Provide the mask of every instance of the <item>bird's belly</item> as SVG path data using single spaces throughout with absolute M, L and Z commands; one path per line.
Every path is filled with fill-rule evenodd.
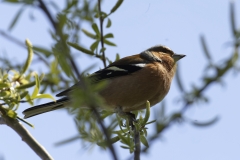
M 155 74 L 150 72 L 148 76 L 148 79 L 144 80 L 135 78 L 135 81 L 130 81 L 126 79 L 130 77 L 125 76 L 119 77 L 113 81 L 115 82 L 113 83 L 109 82 L 108 86 L 102 91 L 101 90 L 100 94 L 105 100 L 108 105 L 107 110 L 114 110 L 119 107 L 123 110 L 122 111 L 126 112 L 143 109 L 146 108 L 146 100 L 150 101 L 151 106 L 152 106 L 161 101 L 165 96 L 168 92 L 170 85 L 165 84 L 169 84 L 168 79 L 165 79 L 160 76 L 162 75 Z M 155 85 L 158 84 L 157 86 Z

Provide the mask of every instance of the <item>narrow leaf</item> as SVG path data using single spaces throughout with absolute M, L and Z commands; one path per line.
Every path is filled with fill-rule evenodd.
M 38 46 L 33 46 L 33 50 L 44 54 L 47 58 L 48 57 L 53 54 L 52 53 L 50 50 L 49 50 L 45 48 Z
M 117 45 L 112 42 L 108 41 L 109 40 L 104 39 L 104 43 L 110 46 L 115 46 Z
M 25 73 L 28 68 L 30 65 L 32 61 L 33 55 L 32 45 L 30 41 L 28 39 L 25 41 L 27 48 L 28 52 L 28 56 L 26 61 L 23 67 L 21 74 Z
M 10 83 L 8 83 L 0 82 L 0 88 L 5 88 L 6 87 L 7 88 L 11 86 Z
M 120 59 L 120 56 L 117 52 L 115 60 L 116 61 Z
M 35 85 L 36 84 L 35 81 L 34 82 L 26 83 L 28 84 L 21 85 L 15 88 L 18 89 L 26 89 L 31 87 Z
M 114 7 L 112 8 L 110 14 L 114 12 L 119 8 L 123 1 L 124 0 L 118 0 Z
M 146 103 L 146 111 L 145 116 L 143 121 L 143 125 L 144 125 L 148 122 L 150 115 L 150 103 L 148 100 Z
M 29 91 L 24 91 L 24 92 L 20 94 L 20 98 L 23 99 L 26 95 L 27 97 L 28 92 Z
M 40 83 L 38 75 L 35 73 L 34 74 L 35 80 L 35 84 L 36 84 L 34 88 L 34 90 L 32 94 L 31 99 L 34 99 L 38 94 L 40 86 Z
M 109 34 L 104 35 L 104 38 L 113 38 L 114 37 L 112 33 L 107 33 Z
M 33 98 L 35 99 L 46 98 L 50 99 L 54 101 L 56 101 L 54 97 L 52 95 L 48 94 L 36 94 L 38 95 Z
M 148 142 L 145 136 L 141 135 L 140 136 L 140 140 L 142 143 L 143 144 L 147 147 L 149 147 Z
M 231 27 L 233 35 L 235 36 L 237 32 L 236 30 L 235 15 L 234 3 L 232 3 L 234 2 L 230 3 L 230 15 Z
M 185 92 L 182 82 L 180 76 L 180 66 L 178 63 L 178 67 L 176 68 L 178 68 L 176 72 L 176 79 L 177 85 L 178 87 L 181 92 Z
M 93 51 L 98 47 L 99 41 L 97 39 L 97 41 L 93 43 L 90 47 L 91 51 Z
M 112 24 L 111 19 L 110 21 L 109 17 L 107 23 L 106 28 L 110 28 Z
M 215 123 L 219 120 L 219 116 L 214 117 L 212 120 L 206 122 L 202 122 L 192 121 L 191 124 L 198 127 L 202 127 L 209 126 Z
M 95 54 L 91 51 L 82 47 L 75 43 L 67 42 L 67 44 L 76 49 L 80 51 L 90 55 L 94 55 Z
M 33 125 L 25 120 L 19 117 L 17 117 L 17 119 L 25 123 L 31 127 L 34 128 L 34 125 Z
M 25 7 L 23 5 L 23 8 L 22 6 L 16 14 L 9 27 L 8 30 L 11 31 L 16 24 L 23 12 Z
M 207 59 L 210 61 L 212 60 L 211 56 L 208 50 L 204 36 L 201 36 L 200 38 L 203 49 L 204 52 Z
M 93 39 L 96 39 L 96 35 L 93 34 L 84 29 L 82 29 L 82 32 L 87 36 Z
M 18 3 L 20 1 L 18 0 L 4 0 L 4 2 L 14 3 Z
M 65 140 L 55 143 L 56 146 L 59 146 L 67 143 L 72 142 L 81 138 L 78 134 L 77 136 L 75 136 L 71 138 Z
M 96 23 L 93 23 L 92 26 L 92 28 L 96 34 L 96 36 L 97 34 L 99 38 L 100 36 L 100 32 Z

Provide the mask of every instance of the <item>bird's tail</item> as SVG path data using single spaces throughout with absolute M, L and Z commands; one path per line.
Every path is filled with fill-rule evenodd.
M 66 104 L 68 101 L 69 103 L 69 98 L 65 97 L 61 99 L 60 99 L 55 102 L 51 102 L 40 105 L 35 106 L 27 109 L 23 111 L 24 117 L 25 119 L 40 114 L 51 111 L 62 108 L 66 107 L 63 105 Z

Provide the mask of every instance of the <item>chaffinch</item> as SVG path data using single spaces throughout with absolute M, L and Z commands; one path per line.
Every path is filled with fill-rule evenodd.
M 98 71 L 88 76 L 92 78 L 97 82 L 107 79 L 109 82 L 105 88 L 101 91 L 99 93 L 105 101 L 108 107 L 103 109 L 114 111 L 120 108 L 124 112 L 128 112 L 142 109 L 146 108 L 146 101 L 148 100 L 152 106 L 163 100 L 170 88 L 171 82 L 175 73 L 176 69 L 176 62 L 186 55 L 182 55 L 176 54 L 169 48 L 165 46 L 159 45 L 150 48 L 144 51 L 139 54 L 134 55 L 123 58 L 114 62 L 105 68 Z M 68 89 L 56 95 L 58 97 L 64 97 L 54 102 L 52 102 L 40 105 L 27 109 L 23 113 L 26 118 L 61 108 L 69 106 L 70 98 L 70 92 L 74 90 L 81 82 L 77 83 Z

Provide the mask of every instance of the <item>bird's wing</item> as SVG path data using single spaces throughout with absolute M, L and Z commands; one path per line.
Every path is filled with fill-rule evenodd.
M 140 70 L 141 69 L 145 66 L 147 62 L 143 60 L 140 56 L 141 55 L 135 55 L 127 57 L 126 57 L 114 62 L 107 67 L 98 71 L 90 75 L 89 76 L 89 77 L 92 82 L 92 83 L 96 83 L 102 80 L 110 79 L 115 78 L 121 76 L 125 76 L 133 73 Z M 63 91 L 56 95 L 57 97 L 66 96 L 71 92 L 77 87 L 81 85 L 81 84 L 80 80 L 79 82 L 67 89 Z

